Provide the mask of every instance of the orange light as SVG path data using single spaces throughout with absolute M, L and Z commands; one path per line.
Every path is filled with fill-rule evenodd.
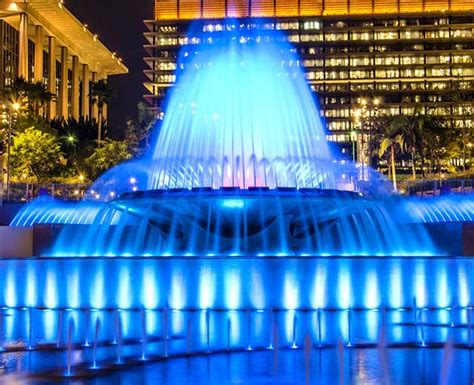
M 304 16 L 346 15 L 383 14 L 437 12 L 441 10 L 448 11 L 465 11 L 474 10 L 474 0 L 253 0 L 249 2 L 245 0 L 203 0 L 201 9 L 201 0 L 161 0 L 155 2 L 155 19 L 160 20 L 174 20 L 181 19 L 186 20 L 204 18 L 211 19 L 229 17 L 281 17 Z

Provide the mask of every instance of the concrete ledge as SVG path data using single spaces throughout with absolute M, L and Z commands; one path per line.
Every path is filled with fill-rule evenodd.
M 464 256 L 474 256 L 474 223 L 467 223 L 463 225 L 462 235 L 463 237 L 463 248 Z
M 26 258 L 35 256 L 40 257 L 48 253 L 62 227 L 61 225 L 36 225 L 32 228 L 24 228 L 0 226 L 0 258 Z M 426 225 L 427 229 L 439 250 L 445 251 L 445 255 L 456 256 L 469 256 L 474 257 L 474 223 L 444 223 L 442 224 L 432 224 Z M 84 230 L 82 225 L 76 225 L 78 233 Z
M 0 257 L 5 258 L 27 258 L 33 256 L 33 228 L 0 227 Z

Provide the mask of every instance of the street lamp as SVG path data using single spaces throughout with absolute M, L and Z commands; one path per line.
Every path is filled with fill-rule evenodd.
M 469 168 L 472 168 L 472 150 L 473 144 L 474 143 L 471 142 L 467 143 L 467 146 L 469 150 L 469 158 L 468 156 L 469 162 Z
M 361 166 L 362 179 L 366 180 L 365 171 L 365 165 L 372 166 L 371 161 L 372 156 L 373 138 L 372 132 L 373 130 L 373 118 L 378 116 L 378 110 L 380 103 L 380 98 L 359 98 L 357 107 L 353 112 L 355 127 L 359 129 L 358 152 L 358 160 Z M 353 155 L 355 152 L 355 141 L 353 139 L 353 131 L 351 131 L 351 139 L 353 142 Z
M 357 134 L 355 130 L 352 130 L 350 133 L 350 135 L 352 143 L 352 160 L 354 164 L 355 162 L 355 145 L 357 138 Z
M 20 103 L 16 102 L 9 102 L 2 105 L 2 123 L 7 125 L 7 160 L 6 171 L 7 175 L 6 184 L 6 190 L 7 200 L 10 200 L 10 190 L 11 168 L 11 150 L 13 130 L 13 124 L 16 119 L 21 108 Z M 3 197 L 3 187 L 1 192 Z M 3 182 L 3 176 L 2 179 Z

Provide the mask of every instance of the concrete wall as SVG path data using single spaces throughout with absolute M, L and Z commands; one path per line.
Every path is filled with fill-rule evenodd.
M 32 228 L 12 228 L 5 226 L 0 226 L 0 258 L 20 258 L 36 256 L 39 257 L 45 254 L 50 248 L 62 227 L 58 225 L 37 225 Z M 446 224 L 432 224 L 427 226 L 428 230 L 437 246 L 440 250 L 444 251 L 446 255 L 457 256 L 467 256 L 474 257 L 474 223 L 448 223 Z M 79 227 L 77 231 L 82 231 Z
M 8 226 L 18 212 L 24 207 L 25 203 L 7 203 L 3 202 L 3 203 L 0 207 L 0 226 Z
M 33 256 L 33 228 L 14 228 L 3 226 L 0 229 L 0 258 L 24 258 Z
M 463 233 L 462 231 L 463 236 L 464 256 L 473 256 L 474 258 L 474 223 L 466 223 L 463 227 Z

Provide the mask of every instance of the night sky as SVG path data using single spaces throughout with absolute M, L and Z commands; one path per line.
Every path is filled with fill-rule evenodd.
M 112 52 L 116 51 L 130 71 L 128 75 L 114 76 L 110 78 L 110 83 L 116 94 L 109 108 L 109 121 L 116 133 L 124 129 L 127 118 L 135 116 L 136 106 L 138 102 L 143 100 L 143 95 L 147 92 L 142 84 L 144 80 L 143 71 L 145 67 L 143 60 L 145 52 L 143 48 L 145 27 L 142 20 L 153 19 L 153 8 L 154 0 L 66 0 L 66 6 L 79 20 L 88 25 L 91 31 L 98 34 L 100 39 Z

